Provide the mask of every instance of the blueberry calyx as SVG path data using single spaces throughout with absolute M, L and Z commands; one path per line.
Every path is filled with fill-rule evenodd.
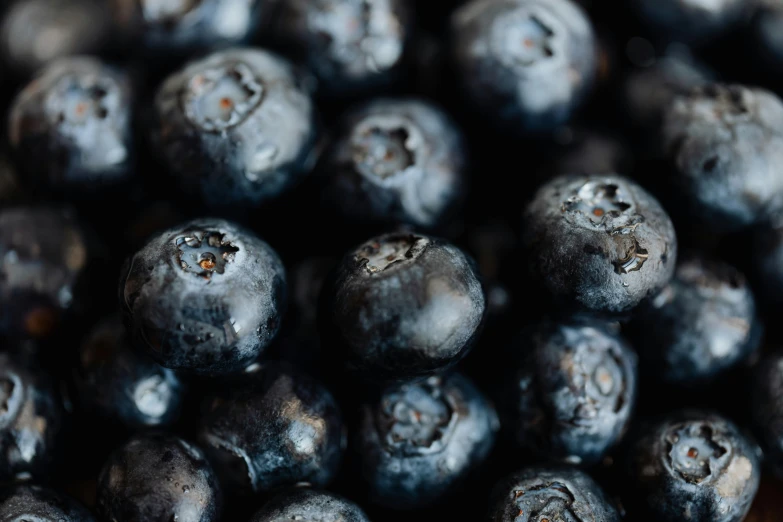
M 412 262 L 422 254 L 430 242 L 427 238 L 411 235 L 390 235 L 366 244 L 361 247 L 355 256 L 356 263 L 363 265 L 368 274 L 374 274 L 388 270 L 393 266 Z
M 672 469 L 684 480 L 693 484 L 699 484 L 708 479 L 719 477 L 722 471 L 731 460 L 731 445 L 726 441 L 707 424 L 692 424 L 672 426 L 664 439 L 667 446 L 666 456 Z
M 421 135 L 414 126 L 401 121 L 384 122 L 376 120 L 357 130 L 353 139 L 353 158 L 359 172 L 366 177 L 374 181 L 383 181 L 401 174 L 417 163 L 417 151 L 423 140 Z
M 511 494 L 513 502 L 518 506 L 519 510 L 517 517 L 523 520 L 538 520 L 545 521 L 550 519 L 545 517 L 552 517 L 551 520 L 566 520 L 570 522 L 579 522 L 580 518 L 571 510 L 576 498 L 566 485 L 560 482 L 548 482 L 525 489 L 514 489 Z
M 525 68 L 544 63 L 558 54 L 558 32 L 555 28 L 555 24 L 545 19 L 544 13 L 532 13 L 525 9 L 521 9 L 508 16 L 501 17 L 496 20 L 491 42 L 498 56 L 502 57 L 508 66 L 520 66 Z
M 214 273 L 223 274 L 228 264 L 234 261 L 235 255 L 240 249 L 224 239 L 226 235 L 216 232 L 206 232 L 200 237 L 196 234 L 176 238 L 177 252 L 177 261 L 184 271 L 193 273 L 209 281 Z

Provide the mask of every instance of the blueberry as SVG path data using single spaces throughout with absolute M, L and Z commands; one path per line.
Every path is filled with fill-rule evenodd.
M 487 113 L 505 127 L 524 132 L 548 131 L 567 121 L 585 98 L 593 83 L 597 64 L 597 47 L 591 25 L 584 11 L 570 0 L 472 0 L 455 12 L 452 21 L 452 50 L 454 65 L 465 93 L 482 113 Z
M 661 206 L 648 192 L 631 180 L 614 174 L 598 176 L 562 176 L 554 179 L 539 189 L 533 200 L 526 208 L 523 224 L 523 239 L 530 256 L 531 271 L 558 301 L 567 306 L 575 306 L 596 312 L 620 313 L 632 309 L 646 298 L 656 294 L 672 278 L 677 254 L 677 242 L 672 222 Z
M 704 522 L 741 522 L 748 512 L 759 485 L 760 477 L 760 462 L 753 446 L 733 423 L 715 414 L 699 412 L 681 412 L 673 415 L 645 432 L 632 446 L 628 459 L 631 486 L 639 503 L 639 511 L 653 516 L 656 521 L 665 522 L 689 519 Z
M 9 132 L 10 144 L 25 175 L 20 178 L 33 190 L 47 192 L 67 192 L 71 196 L 94 192 L 126 182 L 131 175 L 133 152 L 131 125 L 131 85 L 126 76 L 95 59 L 79 57 L 59 59 L 46 66 L 27 87 L 20 92 L 11 106 L 9 120 Z
M 710 224 L 716 230 L 732 230 L 761 222 L 783 208 L 783 174 L 774 166 L 783 163 L 783 102 L 773 94 L 762 89 L 733 85 L 713 84 L 695 88 L 685 95 L 677 96 L 665 111 L 662 141 L 666 160 L 671 164 L 674 189 L 680 192 L 687 208 L 695 217 Z
M 553 467 L 534 467 L 524 469 L 501 480 L 494 488 L 488 519 L 492 522 L 538 522 L 549 521 L 620 522 L 620 516 L 598 484 L 587 474 L 576 469 Z
M 760 227 L 753 236 L 752 255 L 756 275 L 760 282 L 758 289 L 763 297 L 772 304 L 778 305 L 783 303 L 783 225 L 778 218 L 771 226 Z
M 48 477 L 59 448 L 59 435 L 63 423 L 64 413 L 59 395 L 52 380 L 38 368 L 9 353 L 0 353 L 0 483 L 12 480 L 41 479 Z
M 8 521 L 73 522 L 95 522 L 88 510 L 71 498 L 44 487 L 29 485 L 19 485 L 0 492 L 0 520 Z
M 287 47 L 289 51 L 302 58 L 320 80 L 319 89 L 330 95 L 344 96 L 351 93 L 371 91 L 388 84 L 402 75 L 412 31 L 412 12 L 406 0 L 290 0 L 278 3 L 276 11 L 264 33 Z
M 632 324 L 633 340 L 642 360 L 642 367 L 656 379 L 680 385 L 697 384 L 712 379 L 745 360 L 758 349 L 761 338 L 762 326 L 758 317 L 753 293 L 743 275 L 732 266 L 698 257 L 690 257 L 680 263 L 670 284 L 646 306 L 637 313 Z
M 280 494 L 274 497 L 268 502 L 251 518 L 249 522 L 276 522 L 286 520 L 293 520 L 305 522 L 369 522 L 367 516 L 360 507 L 348 500 L 332 493 L 302 488 L 297 488 Z
M 227 491 L 237 494 L 249 494 L 269 491 L 275 488 L 305 482 L 317 487 L 325 486 L 333 479 L 339 467 L 344 447 L 345 437 L 340 409 L 329 391 L 312 378 L 284 364 L 269 364 L 225 390 L 205 399 L 203 416 L 200 420 L 199 439 L 218 473 Z
M 13 204 L 18 203 L 23 197 L 23 193 L 20 186 L 18 173 L 10 161 L 4 155 L 0 154 L 0 209 Z
M 248 231 L 230 222 L 214 219 L 198 219 L 165 231 L 156 236 L 126 262 L 120 282 L 120 303 L 138 345 L 162 366 L 198 374 L 211 375 L 238 372 L 257 359 L 277 333 L 286 301 L 286 279 L 282 263 L 271 247 Z
M 630 3 L 638 13 L 643 23 L 655 31 L 656 35 L 664 39 L 672 39 L 687 43 L 703 43 L 723 34 L 735 27 L 742 21 L 743 15 L 747 13 L 748 5 L 744 0 L 720 0 L 713 2 L 704 2 L 700 0 L 634 0 Z
M 773 75 L 775 70 L 783 65 L 783 30 L 783 4 L 775 0 L 761 0 L 759 11 L 753 20 L 752 31 L 756 45 L 765 62 Z
M 466 155 L 463 137 L 453 121 L 437 107 L 427 102 L 410 99 L 379 99 L 350 111 L 343 119 L 341 128 L 325 156 L 323 168 L 327 186 L 324 191 L 324 197 L 331 207 L 345 216 L 358 222 L 403 223 L 430 229 L 442 224 L 458 210 L 466 188 Z
M 126 40 L 128 47 L 156 59 L 181 55 L 187 55 L 214 48 L 246 42 L 253 37 L 258 28 L 263 6 L 269 2 L 265 0 L 110 0 L 108 4 L 117 29 Z
M 751 379 L 752 393 L 748 403 L 751 409 L 754 431 L 764 451 L 765 461 L 778 477 L 783 477 L 783 355 L 778 352 L 774 352 L 761 359 L 757 364 Z
M 102 470 L 98 479 L 97 496 L 98 513 L 106 520 L 164 522 L 213 522 L 219 519 L 222 501 L 221 492 L 215 475 L 200 449 L 175 436 L 160 434 L 150 434 L 134 437 L 112 454 Z
M 184 388 L 176 374 L 171 370 L 161 367 L 146 356 L 133 350 L 119 317 L 110 317 L 98 323 L 83 342 L 80 351 L 79 384 L 82 400 L 106 418 L 118 420 L 127 426 L 135 428 L 170 424 L 177 420 L 183 403 Z
M 374 382 L 427 376 L 453 365 L 466 355 L 481 329 L 486 309 L 486 298 L 473 262 L 458 248 L 439 239 L 417 234 L 399 232 L 383 235 L 369 240 L 345 256 L 324 288 L 320 318 L 324 334 L 341 351 L 349 367 Z
M 13 207 L 0 212 L 0 333 L 15 337 L 45 338 L 50 336 L 76 312 L 87 271 L 90 254 L 85 234 L 69 212 L 57 209 L 41 207 Z
M 237 207 L 252 207 L 274 198 L 294 185 L 310 168 L 316 134 L 314 108 L 308 93 L 299 85 L 297 76 L 288 62 L 268 52 L 257 49 L 232 49 L 214 53 L 190 63 L 167 78 L 158 91 L 155 99 L 156 127 L 154 131 L 153 147 L 161 156 L 177 180 L 183 193 L 202 201 L 210 207 L 231 210 Z
M 597 321 L 571 320 L 566 322 L 544 324 L 520 336 L 510 347 L 514 361 L 507 372 L 502 400 L 507 406 L 508 423 L 519 445 L 534 458 L 572 464 L 592 465 L 597 463 L 620 441 L 630 422 L 637 395 L 637 357 L 626 341 L 607 325 Z
M 454 373 L 441 376 L 431 376 L 426 381 L 390 386 L 376 399 L 362 406 L 357 438 L 357 449 L 363 478 L 368 486 L 373 502 L 392 509 L 413 509 L 425 507 L 444 499 L 458 488 L 468 475 L 484 462 L 493 446 L 499 424 L 494 408 L 484 395 L 466 378 Z
M 94 53 L 104 50 L 111 33 L 109 16 L 102 1 L 90 0 L 19 0 L 12 3 L 0 25 L 0 57 L 15 71 L 22 74 L 29 74 L 46 64 L 60 57 Z

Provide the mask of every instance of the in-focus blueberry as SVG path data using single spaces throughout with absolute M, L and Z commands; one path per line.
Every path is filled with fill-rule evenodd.
M 312 166 L 316 133 L 315 110 L 308 92 L 304 89 L 291 65 L 284 59 L 261 49 L 237 48 L 217 52 L 191 62 L 169 76 L 158 90 L 155 100 L 155 123 L 153 146 L 176 179 L 183 194 L 195 198 L 210 207 L 231 211 L 239 207 L 254 207 L 277 196 L 294 185 Z
M 94 518 L 87 509 L 71 498 L 44 487 L 29 485 L 20 485 L 0 491 L 0 520 L 9 521 L 72 522 L 94 522 Z
M 452 17 L 452 51 L 454 67 L 465 94 L 482 114 L 508 128 L 520 132 L 550 131 L 568 120 L 583 101 L 593 84 L 597 65 L 597 47 L 590 21 L 582 9 L 570 0 L 472 0 L 457 10 Z
M 159 233 L 125 263 L 120 281 L 119 296 L 121 306 L 136 343 L 160 364 L 166 367 L 198 374 L 211 375 L 239 372 L 258 358 L 277 333 L 285 306 L 286 282 L 283 265 L 271 247 L 247 230 L 227 221 L 212 219 L 198 219 Z
M 402 223 L 430 229 L 442 224 L 458 209 L 466 191 L 466 151 L 463 137 L 453 121 L 441 109 L 430 103 L 412 99 L 379 99 L 352 110 L 344 116 L 340 128 L 324 158 L 321 168 L 326 186 L 322 193 L 329 206 L 344 216 L 357 222 Z
M 401 232 L 382 235 L 369 240 L 345 256 L 324 288 L 319 319 L 326 337 L 334 348 L 343 352 L 342 357 L 351 369 L 370 381 L 401 380 L 430 375 L 453 365 L 465 356 L 480 331 L 486 311 L 486 298 L 474 262 L 457 247 L 438 239 L 419 234 Z
M 9 124 L 9 142 L 23 174 L 20 178 L 32 192 L 68 193 L 72 197 L 78 197 L 122 184 L 132 175 L 133 151 L 131 124 L 132 98 L 130 82 L 126 75 L 92 58 L 77 57 L 59 59 L 46 66 L 17 96 L 10 109 Z
M 344 498 L 332 493 L 304 488 L 297 488 L 279 494 L 270 500 L 251 518 L 250 522 L 272 522 L 287 521 L 318 522 L 369 522 L 367 516 L 358 505 Z
M 618 313 L 630 310 L 662 289 L 673 275 L 677 253 L 677 240 L 672 222 L 657 200 L 636 183 L 619 175 L 563 176 L 553 179 L 538 190 L 533 200 L 526 208 L 523 220 L 523 238 L 533 276 L 551 293 L 555 300 L 568 307 L 575 306 L 596 312 Z

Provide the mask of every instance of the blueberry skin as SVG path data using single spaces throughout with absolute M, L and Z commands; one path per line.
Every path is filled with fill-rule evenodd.
M 0 491 L 0 520 L 7 521 L 25 521 L 29 520 L 39 522 L 91 522 L 95 520 L 88 510 L 73 499 L 50 489 L 32 485 L 20 485 Z
M 42 207 L 13 207 L 0 212 L 0 333 L 13 337 L 44 338 L 51 336 L 77 308 L 83 281 L 85 281 L 90 252 L 84 233 L 70 212 L 61 209 Z
M 82 401 L 106 418 L 120 421 L 123 425 L 133 428 L 170 425 L 178 418 L 184 397 L 184 386 L 176 374 L 171 370 L 160 366 L 145 355 L 134 350 L 119 317 L 112 316 L 96 324 L 81 345 L 77 380 Z
M 10 109 L 9 122 L 9 141 L 18 163 L 26 175 L 19 179 L 29 184 L 31 190 L 57 193 L 66 192 L 73 196 L 93 193 L 127 182 L 132 172 L 133 148 L 131 122 L 132 109 L 130 81 L 126 75 L 91 57 L 60 58 L 47 66 L 17 95 Z
M 257 31 L 266 0 L 210 0 L 171 2 L 151 2 L 147 0 L 109 0 L 109 4 L 115 27 L 126 41 L 126 45 L 136 53 L 147 54 L 157 59 L 163 56 L 191 55 L 200 51 L 244 43 L 253 37 Z
M 494 407 L 482 393 L 465 377 L 455 373 L 429 377 L 426 381 L 395 385 L 386 389 L 378 398 L 361 407 L 357 443 L 357 450 L 363 479 L 368 484 L 371 501 L 390 509 L 419 509 L 436 503 L 454 492 L 471 472 L 484 462 L 492 449 L 499 423 Z
M 629 425 L 636 401 L 638 366 L 637 357 L 627 342 L 607 325 L 597 321 L 571 321 L 542 325 L 518 338 L 510 347 L 515 361 L 506 373 L 503 399 L 507 407 L 508 423 L 519 445 L 536 459 L 589 466 L 598 463 L 621 439 Z
M 719 231 L 728 231 L 759 223 L 783 208 L 783 176 L 776 166 L 783 162 L 783 102 L 772 93 L 762 89 L 733 85 L 713 84 L 695 88 L 686 95 L 677 96 L 665 111 L 662 133 L 664 156 L 671 165 L 674 189 L 680 191 L 686 207 L 694 216 Z
M 752 32 L 757 48 L 768 66 L 773 69 L 783 66 L 783 32 L 783 6 L 775 0 L 761 1 L 761 5 L 758 12 L 754 18 L 752 26 Z
M 46 478 L 49 474 L 60 443 L 59 433 L 64 420 L 64 413 L 60 399 L 54 384 L 40 369 L 25 363 L 8 353 L 0 353 L 0 482 L 19 480 Z
M 677 253 L 677 240 L 672 222 L 660 204 L 645 190 L 633 181 L 615 174 L 604 175 L 560 176 L 541 187 L 525 210 L 523 221 L 523 242 L 529 254 L 530 268 L 534 277 L 542 282 L 555 299 L 565 306 L 582 308 L 594 312 L 615 314 L 629 311 L 645 299 L 656 294 L 666 285 L 673 275 Z
M 377 99 L 352 110 L 344 116 L 339 130 L 324 158 L 322 168 L 327 185 L 321 194 L 329 206 L 347 218 L 358 222 L 403 223 L 430 230 L 444 223 L 459 207 L 466 193 L 467 161 L 463 136 L 450 117 L 434 104 L 414 99 Z
M 753 446 L 733 423 L 715 414 L 700 412 L 681 412 L 671 416 L 638 438 L 631 448 L 627 461 L 631 486 L 638 501 L 640 512 L 652 515 L 659 522 L 673 522 L 688 519 L 703 522 L 741 522 L 749 510 L 759 485 L 761 466 Z
M 743 274 L 726 264 L 697 257 L 691 257 L 679 263 L 673 279 L 661 293 L 635 314 L 632 326 L 634 345 L 639 352 L 643 368 L 656 379 L 675 384 L 686 385 L 703 383 L 716 377 L 747 359 L 759 348 L 763 328 L 757 313 L 754 295 Z
M 276 197 L 299 181 L 311 167 L 316 136 L 315 109 L 309 95 L 300 84 L 290 64 L 282 58 L 261 49 L 236 48 L 213 53 L 190 63 L 167 78 L 159 89 L 155 98 L 155 128 L 153 132 L 153 148 L 162 158 L 178 182 L 183 193 L 200 201 L 209 207 L 229 210 L 256 206 Z
M 245 229 L 227 221 L 216 219 L 198 219 L 167 230 L 157 235 L 126 262 L 120 281 L 120 302 L 126 321 L 137 345 L 162 366 L 201 375 L 216 375 L 240 372 L 257 358 L 271 342 L 278 331 L 286 300 L 286 277 L 282 262 L 270 246 Z
M 286 47 L 289 52 L 302 59 L 319 79 L 319 91 L 330 96 L 343 96 L 369 92 L 390 84 L 403 74 L 408 47 L 411 39 L 413 16 L 407 0 L 290 0 L 279 2 L 263 33 Z
M 620 522 L 620 516 L 599 485 L 587 474 L 577 469 L 556 467 L 534 467 L 521 470 L 501 480 L 495 487 L 492 494 L 491 506 L 487 519 L 492 522 L 536 522 L 546 520 L 556 521 L 560 520 L 592 522 Z
M 452 19 L 452 52 L 454 67 L 465 94 L 478 110 L 488 114 L 504 127 L 523 132 L 544 132 L 552 130 L 569 119 L 585 98 L 593 84 L 597 66 L 597 46 L 592 28 L 585 12 L 576 4 L 568 0 L 472 0 L 455 12 Z
M 219 519 L 222 503 L 222 497 L 217 478 L 201 450 L 178 437 L 162 434 L 149 434 L 134 437 L 112 454 L 100 473 L 97 489 L 97 509 L 103 519 L 130 522 L 213 522 Z
M 315 487 L 323 487 L 333 479 L 339 468 L 345 444 L 345 436 L 340 409 L 330 392 L 314 379 L 282 363 L 269 363 L 226 390 L 206 399 L 203 404 L 204 411 L 199 423 L 199 439 L 220 477 L 226 491 L 241 495 L 267 492 L 275 488 L 306 482 Z
M 400 232 L 382 235 L 369 240 L 344 257 L 323 289 L 319 319 L 325 338 L 331 340 L 351 370 L 374 382 L 401 380 L 431 375 L 455 364 L 466 355 L 481 329 L 487 306 L 485 294 L 473 261 L 458 248 L 442 240 L 418 234 Z
M 293 520 L 304 522 L 369 522 L 369 518 L 358 505 L 344 498 L 329 492 L 298 488 L 277 495 L 268 502 L 251 518 L 249 522 L 275 522 Z
M 776 352 L 763 357 L 755 366 L 751 380 L 751 399 L 749 403 L 751 409 L 754 432 L 764 451 L 765 463 L 778 477 L 783 477 L 783 354 Z
M 103 50 L 110 39 L 111 29 L 110 18 L 102 2 L 93 0 L 20 0 L 13 3 L 9 2 L 10 6 L 0 25 L 0 57 L 16 74 L 27 75 L 58 58 L 84 54 L 94 54 Z M 42 40 L 40 35 L 46 35 L 46 41 Z
M 666 39 L 673 39 L 685 43 L 704 43 L 728 31 L 739 24 L 748 10 L 747 3 L 742 0 L 723 0 L 705 3 L 699 0 L 635 0 L 630 4 L 637 11 L 640 18 L 647 26 L 656 31 L 656 36 Z

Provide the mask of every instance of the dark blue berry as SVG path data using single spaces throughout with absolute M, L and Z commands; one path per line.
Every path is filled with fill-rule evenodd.
M 98 513 L 106 520 L 137 522 L 214 522 L 219 519 L 222 501 L 221 493 L 217 479 L 200 449 L 175 436 L 159 434 L 135 436 L 112 454 L 102 470 L 98 480 L 97 495 Z
M 692 256 L 680 263 L 672 280 L 650 303 L 639 310 L 632 325 L 633 340 L 642 360 L 642 366 L 654 379 L 684 385 L 702 383 L 715 377 L 747 359 L 759 346 L 762 330 L 753 294 L 743 275 L 731 266 Z
M 434 228 L 453 215 L 464 197 L 466 188 L 466 151 L 462 136 L 452 120 L 437 107 L 427 102 L 409 99 L 379 99 L 355 109 L 344 116 L 341 126 L 324 160 L 322 167 L 326 185 L 323 196 L 330 206 L 347 218 L 360 222 L 403 223 L 425 228 Z
M 274 497 L 269 501 L 251 518 L 249 522 L 271 522 L 288 521 L 315 522 L 369 522 L 367 516 L 360 507 L 348 500 L 332 493 L 304 488 L 297 488 L 282 493 Z
M 733 423 L 715 414 L 696 412 L 677 413 L 648 430 L 633 443 L 628 458 L 632 495 L 638 503 L 638 512 L 652 516 L 656 521 L 671 522 L 686 520 L 697 520 L 701 522 L 739 522 L 744 520 L 758 488 L 760 479 L 760 463 L 754 447 Z
M 493 490 L 490 510 L 487 519 L 492 522 L 554 522 L 558 521 L 579 522 L 620 522 L 620 516 L 598 484 L 585 473 L 576 469 L 553 467 L 534 467 L 519 471 L 501 480 Z
M 672 222 L 660 204 L 646 191 L 634 182 L 621 176 L 611 175 L 562 176 L 554 179 L 539 189 L 531 203 L 527 206 L 523 220 L 523 240 L 530 257 L 530 267 L 535 278 L 564 306 L 575 306 L 597 312 L 618 313 L 628 311 L 663 288 L 673 275 L 677 254 L 677 240 Z
M 585 12 L 570 0 L 472 0 L 455 12 L 452 19 L 452 49 L 454 65 L 466 95 L 483 114 L 510 129 L 523 132 L 552 130 L 569 119 L 585 98 L 593 83 L 597 64 L 597 48 L 592 28 Z
M 120 303 L 136 341 L 152 358 L 165 367 L 200 374 L 223 374 L 241 371 L 258 358 L 277 333 L 285 306 L 286 286 L 285 272 L 280 260 L 271 247 L 245 229 L 224 220 L 199 219 L 165 231 L 152 239 L 126 263 L 120 282 Z
M 32 191 L 62 193 L 77 197 L 124 183 L 132 174 L 133 148 L 131 132 L 131 86 L 126 76 L 93 58 L 62 58 L 53 62 L 38 73 L 34 80 L 21 91 L 11 106 L 9 120 L 9 142 L 24 173 L 20 178 Z
M 710 224 L 712 228 L 720 231 L 740 228 L 761 222 L 783 209 L 783 174 L 774 166 L 783 163 L 783 103 L 777 96 L 763 89 L 732 85 L 713 84 L 692 89 L 688 94 L 677 96 L 665 111 L 662 138 L 664 154 L 672 169 L 673 190 L 677 191 L 694 217 Z
M 780 352 L 774 352 L 761 359 L 757 364 L 751 379 L 752 393 L 748 402 L 751 408 L 754 431 L 764 451 L 765 462 L 776 475 L 783 478 L 783 357 Z
M 290 64 L 280 57 L 259 49 L 240 48 L 217 52 L 192 62 L 167 78 L 159 89 L 155 101 L 156 124 L 153 145 L 178 182 L 183 194 L 193 197 L 211 207 L 231 210 L 237 207 L 254 207 L 277 196 L 294 185 L 310 168 L 314 158 L 313 147 L 316 135 L 314 108 L 308 93 L 302 88 Z
M 94 522 L 94 518 L 88 510 L 71 498 L 44 487 L 29 485 L 22 485 L 10 488 L 0 492 L 0 520 L 7 521 L 64 522 Z
M 481 328 L 486 309 L 486 300 L 483 288 L 473 262 L 457 247 L 438 239 L 418 234 L 400 232 L 379 236 L 368 241 L 345 256 L 324 288 L 320 321 L 328 338 L 340 350 L 349 367 L 371 381 L 404 379 L 427 376 L 453 365 L 466 355 Z
M 712 2 L 706 2 L 699 0 L 633 0 L 631 4 L 637 12 L 642 22 L 655 31 L 655 35 L 665 40 L 670 39 L 688 43 L 703 43 L 720 35 L 739 25 L 748 9 L 747 3 L 742 0 L 723 0 Z
M 99 322 L 81 344 L 78 375 L 78 382 L 82 401 L 106 418 L 116 420 L 132 428 L 163 425 L 168 425 L 177 420 L 183 403 L 184 388 L 176 374 L 171 370 L 160 366 L 145 355 L 134 350 L 119 317 L 112 317 Z
M 777 218 L 771 226 L 759 228 L 754 235 L 753 242 L 752 258 L 757 278 L 760 282 L 758 289 L 760 293 L 769 303 L 777 305 L 783 303 L 783 224 Z
M 506 407 L 509 427 L 519 445 L 533 458 L 571 464 L 593 465 L 599 462 L 620 440 L 629 426 L 637 395 L 637 357 L 625 340 L 603 322 L 573 321 L 543 325 L 519 337 L 509 350 L 516 361 L 508 368 L 501 399 Z
M 760 9 L 753 21 L 753 34 L 757 48 L 762 56 L 763 63 L 770 69 L 770 74 L 774 75 L 776 70 L 783 65 L 783 30 L 783 4 L 775 0 L 759 1 Z
M 493 446 L 499 423 L 493 406 L 470 381 L 458 374 L 429 377 L 426 381 L 397 385 L 388 388 L 376 399 L 361 407 L 357 443 L 358 458 L 362 476 L 368 487 L 373 502 L 392 509 L 415 509 L 434 504 L 455 492 L 469 474 L 484 462 Z
M 340 464 L 345 442 L 345 436 L 340 409 L 329 391 L 312 378 L 284 364 L 269 364 L 233 383 L 230 388 L 205 399 L 199 430 L 199 439 L 220 477 L 226 491 L 235 494 L 249 494 L 269 491 L 275 488 L 306 482 L 316 487 L 326 486 L 334 477 Z

